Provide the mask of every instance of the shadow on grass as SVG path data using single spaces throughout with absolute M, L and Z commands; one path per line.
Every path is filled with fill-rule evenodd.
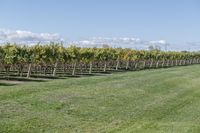
M 13 86 L 17 84 L 5 83 L 0 83 L 0 86 Z
M 39 78 L 44 79 L 63 79 L 63 77 L 56 76 L 42 75 L 31 75 L 31 78 L 34 78 L 38 80 Z
M 38 79 L 29 78 L 19 77 L 12 77 L 8 76 L 10 77 L 0 77 L 0 80 L 15 81 L 19 81 L 26 82 L 46 82 L 46 80 Z

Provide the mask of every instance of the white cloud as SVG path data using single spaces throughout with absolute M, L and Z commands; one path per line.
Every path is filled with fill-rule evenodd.
M 148 49 L 149 45 L 156 46 L 164 47 L 169 44 L 164 40 L 158 40 L 148 41 L 143 39 L 130 37 L 116 37 L 110 38 L 100 37 L 97 37 L 93 38 L 84 40 L 69 42 L 67 43 L 72 44 L 74 44 L 83 47 L 100 47 L 104 44 L 107 44 L 113 47 L 131 48 L 138 49 Z M 18 30 L 14 31 L 8 30 L 4 30 L 0 29 L 0 43 L 10 42 L 13 43 L 22 43 L 31 45 L 39 42 L 43 44 L 46 43 L 53 41 L 51 42 L 64 42 L 64 41 L 59 34 L 41 33 L 35 33 L 28 31 Z
M 150 44 L 158 44 L 163 45 L 161 44 L 165 45 L 168 43 L 164 40 L 159 40 L 157 41 L 149 41 Z
M 3 30 L 0 29 L 0 42 L 4 42 L 21 43 L 35 43 L 39 42 L 44 43 L 53 41 L 54 42 L 59 42 L 65 40 L 61 38 L 59 34 L 42 33 L 34 33 L 29 31 L 15 30 L 17 31 Z
M 83 40 L 71 42 L 71 44 L 75 44 L 82 47 L 100 47 L 104 44 L 107 44 L 113 47 L 120 47 L 127 48 L 144 49 L 148 49 L 148 48 L 150 45 L 163 47 L 168 44 L 166 40 L 157 40 L 149 41 L 138 38 L 120 37 L 122 38 L 110 38 L 96 37 L 91 39 Z
M 113 46 L 121 47 L 129 45 L 129 46 L 135 44 L 140 44 L 143 42 L 138 38 L 126 38 L 128 37 L 120 38 L 108 38 L 98 37 L 94 37 L 96 38 L 86 39 L 88 40 L 83 40 L 71 42 L 73 44 L 75 44 L 79 46 L 88 47 L 99 47 L 103 45 L 103 44 L 107 44 Z

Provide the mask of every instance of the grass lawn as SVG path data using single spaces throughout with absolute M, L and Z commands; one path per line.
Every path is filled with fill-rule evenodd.
M 155 70 L 147 70 L 135 72 L 130 72 L 118 73 L 102 76 L 96 76 L 76 78 L 71 78 L 51 80 L 44 82 L 29 82 L 13 85 L 5 83 L 0 83 L 0 133 L 30 133 L 48 132 L 46 133 L 89 132 L 93 133 L 98 132 L 104 132 L 145 133 L 186 133 L 200 133 L 200 65 L 192 65 L 194 66 L 189 66 Z

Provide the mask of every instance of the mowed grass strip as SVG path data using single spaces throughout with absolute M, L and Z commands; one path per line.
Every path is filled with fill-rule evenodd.
M 147 70 L 135 72 L 131 72 L 119 73 L 102 76 L 75 78 L 71 78 L 52 80 L 45 82 L 31 82 L 13 85 L 0 84 L 0 133 L 9 132 L 9 133 L 50 132 L 66 133 L 67 132 L 89 132 L 93 133 L 98 132 L 139 132 L 143 133 L 147 132 L 158 133 L 170 133 L 174 132 L 187 133 L 200 132 L 200 65 L 192 65 L 194 66 L 179 67 L 166 69 L 152 70 Z

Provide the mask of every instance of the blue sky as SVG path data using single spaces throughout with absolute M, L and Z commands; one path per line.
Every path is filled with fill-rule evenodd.
M 171 47 L 178 49 L 189 47 L 195 48 L 192 44 L 198 45 L 200 41 L 200 4 L 199 0 L 0 0 L 0 29 L 15 31 L 17 30 L 26 31 L 33 33 L 47 33 L 52 34 L 56 33 L 67 41 L 88 40 L 95 37 L 108 38 L 139 38 L 146 41 L 154 41 L 165 40 L 169 43 Z

